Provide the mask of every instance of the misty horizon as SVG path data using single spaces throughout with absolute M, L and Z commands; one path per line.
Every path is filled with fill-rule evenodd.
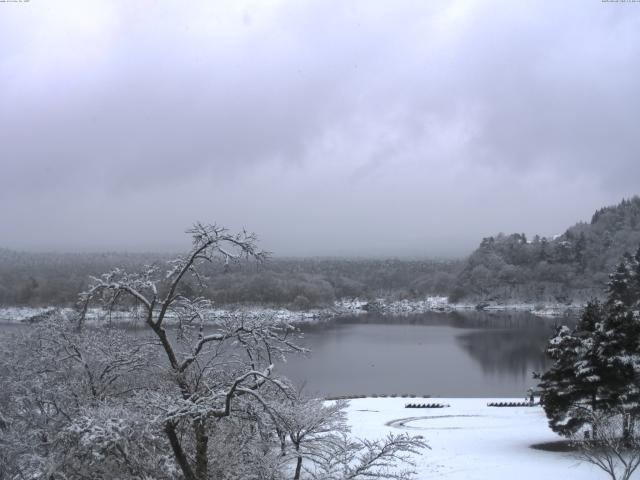
M 342 254 L 338 253 L 322 255 L 311 252 L 307 254 L 293 255 L 280 254 L 265 247 L 258 235 L 258 241 L 268 254 L 268 258 L 283 260 L 312 259 L 325 260 L 337 259 L 348 260 L 375 260 L 394 259 L 411 261 L 412 260 L 434 260 L 439 261 L 460 260 L 466 257 L 476 249 L 483 238 L 514 234 L 523 234 L 530 240 L 537 236 L 551 240 L 564 233 L 567 228 L 580 223 L 589 223 L 590 218 L 578 220 L 557 233 L 550 235 L 541 235 L 535 232 L 509 232 L 501 231 L 492 233 L 480 238 L 466 250 L 457 252 L 435 254 L 406 252 L 394 255 L 382 253 L 354 254 L 346 253 Z M 172 248 L 154 248 L 145 247 L 144 243 L 133 247 L 117 249 L 106 246 L 102 249 L 98 248 L 79 248 L 64 250 L 64 247 L 58 248 L 12 248 L 0 245 L 0 249 L 36 254 L 91 254 L 172 255 L 176 254 L 185 248 L 188 242 L 188 231 L 184 229 L 185 242 L 181 245 L 177 244 Z M 616 205 L 605 205 L 598 208 L 612 207 Z

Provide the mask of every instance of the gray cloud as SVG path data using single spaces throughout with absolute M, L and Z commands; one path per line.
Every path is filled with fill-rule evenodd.
M 94 249 L 170 249 L 181 245 L 181 231 L 196 219 L 211 220 L 259 231 L 267 247 L 279 254 L 459 255 L 468 252 L 482 236 L 501 231 L 554 234 L 601 206 L 638 192 L 640 142 L 636 126 L 640 102 L 640 6 L 594 2 L 363 2 L 233 2 L 148 3 L 94 1 L 0 5 L 0 73 L 0 158 L 1 244 L 16 248 Z

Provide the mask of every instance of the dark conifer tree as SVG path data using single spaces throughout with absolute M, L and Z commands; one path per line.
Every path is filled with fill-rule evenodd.
M 625 305 L 620 301 L 615 301 L 609 306 L 601 334 L 602 339 L 600 352 L 602 360 L 606 365 L 606 376 L 607 384 L 606 397 L 604 403 L 610 409 L 618 410 L 625 415 L 624 428 L 625 436 L 629 431 L 629 422 L 640 414 L 640 318 L 633 311 L 629 305 Z
M 540 377 L 541 401 L 545 409 L 551 429 L 562 435 L 570 435 L 590 421 L 590 411 L 603 407 L 603 394 L 607 389 L 607 365 L 603 362 L 599 353 L 601 348 L 599 331 L 603 317 L 603 306 L 595 301 L 589 303 L 576 327 L 572 330 L 565 326 L 559 328 L 555 336 L 550 341 L 546 352 L 554 361 L 554 365 Z
M 580 410 L 575 408 L 582 402 L 583 398 L 576 387 L 577 383 L 575 364 L 578 358 L 577 351 L 580 341 L 568 327 L 563 326 L 558 328 L 555 336 L 550 341 L 546 352 L 554 361 L 553 366 L 541 376 L 539 387 L 541 391 L 541 402 L 544 407 L 551 429 L 563 435 L 568 435 L 576 431 L 585 423 L 586 419 L 579 416 Z
M 595 301 L 588 304 L 579 322 L 573 330 L 563 327 L 559 329 L 556 336 L 550 340 L 547 353 L 554 361 L 554 365 L 540 377 L 541 401 L 553 430 L 563 435 L 573 434 L 587 422 L 593 411 L 600 410 L 619 411 L 624 417 L 624 434 L 629 434 L 631 423 L 640 413 L 640 316 L 635 309 L 640 299 L 639 276 L 638 278 L 640 249 L 634 258 L 627 253 L 611 275 L 607 290 L 608 296 L 604 306 Z
M 634 296 L 636 300 L 635 304 L 633 305 L 633 309 L 637 311 L 640 309 L 640 245 L 633 258 L 633 279 L 632 286 Z
M 619 262 L 615 271 L 608 276 L 610 278 L 607 289 L 607 305 L 611 308 L 616 302 L 620 302 L 625 306 L 629 306 L 633 303 L 634 291 L 634 285 L 633 258 L 626 252 L 621 262 Z

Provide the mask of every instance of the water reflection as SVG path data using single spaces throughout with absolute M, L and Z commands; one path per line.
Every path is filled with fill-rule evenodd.
M 306 382 L 311 389 L 324 394 L 391 393 L 410 393 L 449 396 L 519 396 L 535 384 L 531 373 L 544 370 L 548 365 L 543 352 L 546 342 L 558 323 L 574 323 L 574 319 L 544 319 L 525 313 L 490 313 L 473 311 L 392 317 L 371 314 L 337 319 L 326 324 L 306 327 L 304 342 L 313 352 L 310 358 L 292 360 L 283 367 L 287 375 L 301 382 Z
M 383 315 L 374 313 L 337 317 L 320 323 L 305 325 L 301 327 L 303 331 L 320 331 L 325 330 L 329 327 L 334 327 L 344 325 L 377 325 L 384 324 L 401 325 L 448 326 L 461 329 L 504 329 L 549 330 L 560 324 L 573 324 L 576 320 L 572 317 L 539 317 L 527 312 L 492 312 L 469 310 L 443 313 L 439 312 L 432 312 L 423 314 L 401 315 Z
M 505 331 L 477 331 L 458 336 L 456 340 L 471 357 L 478 362 L 485 374 L 494 374 L 507 373 L 514 376 L 524 377 L 530 375 L 534 371 L 544 371 L 548 365 L 543 353 L 544 343 L 549 337 L 550 332 L 534 332 L 534 338 L 519 331 L 507 330 Z

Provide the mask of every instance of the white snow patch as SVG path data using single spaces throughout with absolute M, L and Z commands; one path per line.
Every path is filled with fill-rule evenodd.
M 604 473 L 590 465 L 578 462 L 570 453 L 547 452 L 530 448 L 533 444 L 558 441 L 562 439 L 550 430 L 543 410 L 539 407 L 488 407 L 486 403 L 494 401 L 511 401 L 511 399 L 465 398 L 436 398 L 437 403 L 449 404 L 450 408 L 430 409 L 408 409 L 403 406 L 413 400 L 405 398 L 367 398 L 351 400 L 348 410 L 348 417 L 353 436 L 370 439 L 381 438 L 390 432 L 397 433 L 406 432 L 413 435 L 422 435 L 431 448 L 415 459 L 418 479 L 474 480 L 498 479 L 536 480 L 558 478 L 577 480 L 604 479 Z M 405 419 L 390 426 L 391 421 Z

